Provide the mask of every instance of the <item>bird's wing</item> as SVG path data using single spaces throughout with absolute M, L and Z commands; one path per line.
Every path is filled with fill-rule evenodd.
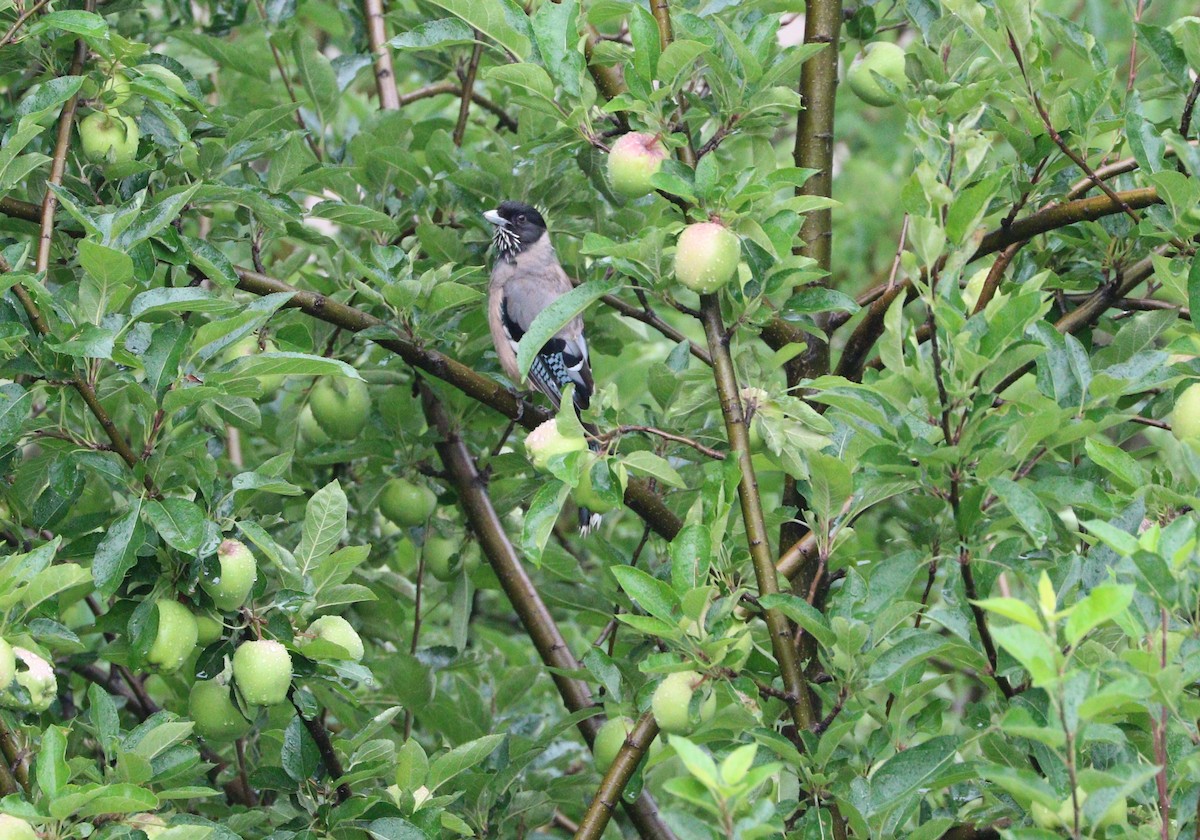
M 540 348 L 530 366 L 529 375 L 530 382 L 550 399 L 556 407 L 560 404 L 563 389 L 569 384 L 575 385 L 574 402 L 578 411 L 588 408 L 594 388 L 594 382 L 590 368 L 588 350 L 582 327 L 582 318 L 576 317 Z M 518 307 L 509 305 L 509 299 L 502 295 L 500 303 L 500 320 L 508 347 L 515 359 L 518 344 L 534 319 L 520 316 Z

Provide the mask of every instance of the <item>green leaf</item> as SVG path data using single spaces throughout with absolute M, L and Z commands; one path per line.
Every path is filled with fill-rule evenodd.
M 821 646 L 830 647 L 836 645 L 837 639 L 826 617 L 803 599 L 789 593 L 777 593 L 764 596 L 759 599 L 761 606 L 767 609 L 777 609 L 815 638 Z
M 460 18 L 495 41 L 523 62 L 531 56 L 532 34 L 524 11 L 512 0 L 430 0 L 433 4 Z
M 1148 480 L 1146 470 L 1130 455 L 1118 447 L 1094 437 L 1088 437 L 1085 441 L 1085 450 L 1092 461 L 1109 473 L 1124 490 L 1136 491 L 1144 487 Z
M 638 450 L 622 457 L 621 461 L 628 469 L 652 476 L 667 486 L 683 489 L 687 486 L 683 479 L 667 460 L 647 450 Z
M 200 548 L 205 532 L 206 518 L 204 512 L 194 503 L 185 499 L 173 497 L 161 501 L 151 500 L 146 503 L 145 508 L 148 519 L 160 536 L 173 548 L 184 553 L 193 554 Z
M 522 379 L 526 378 L 535 357 L 545 344 L 569 322 L 602 296 L 610 294 L 620 287 L 621 281 L 615 277 L 611 279 L 590 281 L 579 286 L 558 298 L 539 313 L 519 342 L 517 357 L 519 373 Z
M 355 368 L 339 360 L 310 354 L 287 352 L 266 353 L 256 353 L 238 358 L 228 363 L 207 379 L 208 384 L 229 386 L 246 382 L 258 382 L 262 377 L 288 375 L 311 376 L 338 376 L 362 380 Z
M 461 20 L 456 18 L 443 18 L 423 23 L 412 29 L 401 33 L 390 39 L 388 43 L 393 49 L 438 49 L 454 45 L 474 43 L 473 29 Z
M 367 825 L 367 831 L 374 840 L 429 840 L 430 835 L 405 819 L 398 817 L 387 817 L 374 820 Z
M 338 481 L 334 480 L 316 492 L 308 502 L 300 542 L 295 552 L 295 558 L 299 572 L 303 574 L 310 574 L 324 558 L 330 554 L 339 542 L 346 527 L 348 506 L 347 498 Z
M 65 729 L 58 726 L 49 726 L 43 732 L 37 752 L 36 779 L 42 796 L 51 799 L 57 798 L 70 779 L 70 771 L 66 761 L 67 741 Z
M 137 498 L 130 509 L 113 523 L 97 547 L 92 564 L 92 574 L 99 593 L 105 597 L 111 597 L 120 585 L 125 575 L 134 565 L 136 552 L 144 540 L 144 530 L 140 522 L 141 500 Z
M 655 79 L 661 50 L 659 29 L 656 21 L 645 5 L 637 3 L 630 6 L 627 19 L 633 48 L 633 67 L 640 77 L 647 82 Z
M 458 746 L 448 752 L 437 757 L 430 763 L 426 785 L 430 791 L 435 791 L 446 782 L 485 760 L 500 746 L 506 736 L 502 734 L 491 734 Z
M 1021 526 L 1033 539 L 1038 547 L 1043 546 L 1053 533 L 1051 515 L 1032 491 L 1006 478 L 996 477 L 989 482 L 990 488 L 1005 505 Z
M 711 531 L 708 526 L 700 523 L 691 523 L 683 527 L 672 541 L 670 546 L 672 587 L 676 593 L 684 593 L 704 583 L 708 577 L 713 552 Z
M 562 0 L 562 2 L 542 4 L 532 17 L 532 27 L 544 65 L 570 98 L 578 97 L 580 93 L 580 78 L 584 69 L 582 56 L 578 49 L 579 35 L 578 24 L 579 0 Z
M 337 115 L 340 99 L 336 75 L 329 61 L 318 49 L 315 41 L 306 29 L 299 29 L 293 44 L 293 55 L 301 82 L 320 118 L 322 125 L 329 125 Z
M 1126 610 L 1132 602 L 1135 588 L 1127 585 L 1102 584 L 1093 588 L 1086 598 L 1076 604 L 1067 620 L 1065 632 L 1068 643 L 1074 646 L 1091 630 L 1103 623 L 1115 618 Z
M 1190 312 L 1200 312 L 1200 260 L 1193 259 L 1190 262 L 1187 278 L 1187 300 Z
M 542 484 L 531 499 L 523 523 L 521 541 L 521 548 L 525 555 L 535 562 L 540 562 L 542 554 L 565 501 L 571 490 L 570 486 L 558 480 L 552 480 Z
M 960 742 L 955 736 L 939 736 L 897 753 L 882 764 L 870 778 L 870 810 L 874 813 L 900 806 L 923 789 L 936 787 L 935 782 L 939 775 L 952 764 Z
M 996 597 L 971 602 L 983 609 L 1025 625 L 1036 631 L 1043 631 L 1043 626 L 1036 611 L 1028 604 L 1012 597 Z
M 645 572 L 632 566 L 618 565 L 610 568 L 611 572 L 627 595 L 649 614 L 669 623 L 675 622 L 679 617 L 680 603 L 675 591 L 666 583 L 657 579 Z
M 79 10 L 63 10 L 50 12 L 36 19 L 27 29 L 26 36 L 32 37 L 52 28 L 92 38 L 98 38 L 107 34 L 108 28 L 104 18 L 95 13 Z
M 68 818 L 81 819 L 102 814 L 128 814 L 143 811 L 155 811 L 160 801 L 155 794 L 141 785 L 126 783 L 111 783 L 103 785 L 91 785 L 81 792 L 62 795 L 49 803 L 49 814 L 59 820 Z
M 535 96 L 551 103 L 555 102 L 555 90 L 553 82 L 542 67 L 532 64 L 506 64 L 488 68 L 484 73 L 484 77 L 489 81 L 524 89 Z
M 25 390 L 21 385 L 14 383 L 8 383 L 0 386 L 0 446 L 6 446 L 15 440 L 20 433 L 23 424 L 30 412 L 33 398 L 33 393 Z
M 328 200 L 317 203 L 310 211 L 313 215 L 342 225 L 387 233 L 395 233 L 397 229 L 395 221 L 387 214 L 359 205 L 344 204 L 338 201 Z

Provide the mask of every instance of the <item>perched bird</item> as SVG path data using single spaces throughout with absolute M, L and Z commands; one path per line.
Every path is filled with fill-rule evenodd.
M 519 388 L 522 384 L 517 362 L 517 345 L 540 312 L 573 288 L 551 245 L 545 221 L 539 211 L 530 205 L 513 201 L 504 201 L 494 210 L 484 212 L 484 218 L 494 226 L 495 259 L 488 294 L 488 322 L 501 367 Z M 557 409 L 561 402 L 563 389 L 569 384 L 574 384 L 573 404 L 577 413 L 588 407 L 594 388 L 582 318 L 577 315 L 539 349 L 529 371 L 529 382 L 547 396 Z M 581 533 L 586 534 L 600 523 L 600 516 L 582 507 L 580 513 Z

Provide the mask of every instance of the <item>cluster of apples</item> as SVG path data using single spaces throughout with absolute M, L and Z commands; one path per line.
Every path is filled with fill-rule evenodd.
M 132 110 L 132 91 L 129 76 L 116 65 L 110 67 L 103 81 L 88 79 L 82 90 L 83 96 L 98 106 L 79 122 L 78 127 L 83 154 L 88 161 L 95 163 L 125 163 L 135 159 L 138 151 L 140 134 L 136 119 L 124 111 Z
M 678 237 L 675 258 L 675 278 L 679 283 L 700 294 L 714 293 L 727 284 L 737 271 L 740 254 L 740 239 L 717 220 L 689 224 Z M 659 136 L 640 132 L 629 132 L 620 137 L 613 145 L 607 159 L 609 182 L 614 193 L 625 199 L 635 199 L 653 192 L 652 178 L 661 168 L 669 153 Z

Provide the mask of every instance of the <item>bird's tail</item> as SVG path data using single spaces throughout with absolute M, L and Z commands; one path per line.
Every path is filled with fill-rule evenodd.
M 586 507 L 581 505 L 578 510 L 579 524 L 579 532 L 582 537 L 587 537 L 591 532 L 599 527 L 602 521 L 602 516 Z M 594 452 L 600 452 L 600 445 L 597 439 L 599 432 L 597 427 L 589 423 L 582 423 L 587 434 L 589 449 Z

